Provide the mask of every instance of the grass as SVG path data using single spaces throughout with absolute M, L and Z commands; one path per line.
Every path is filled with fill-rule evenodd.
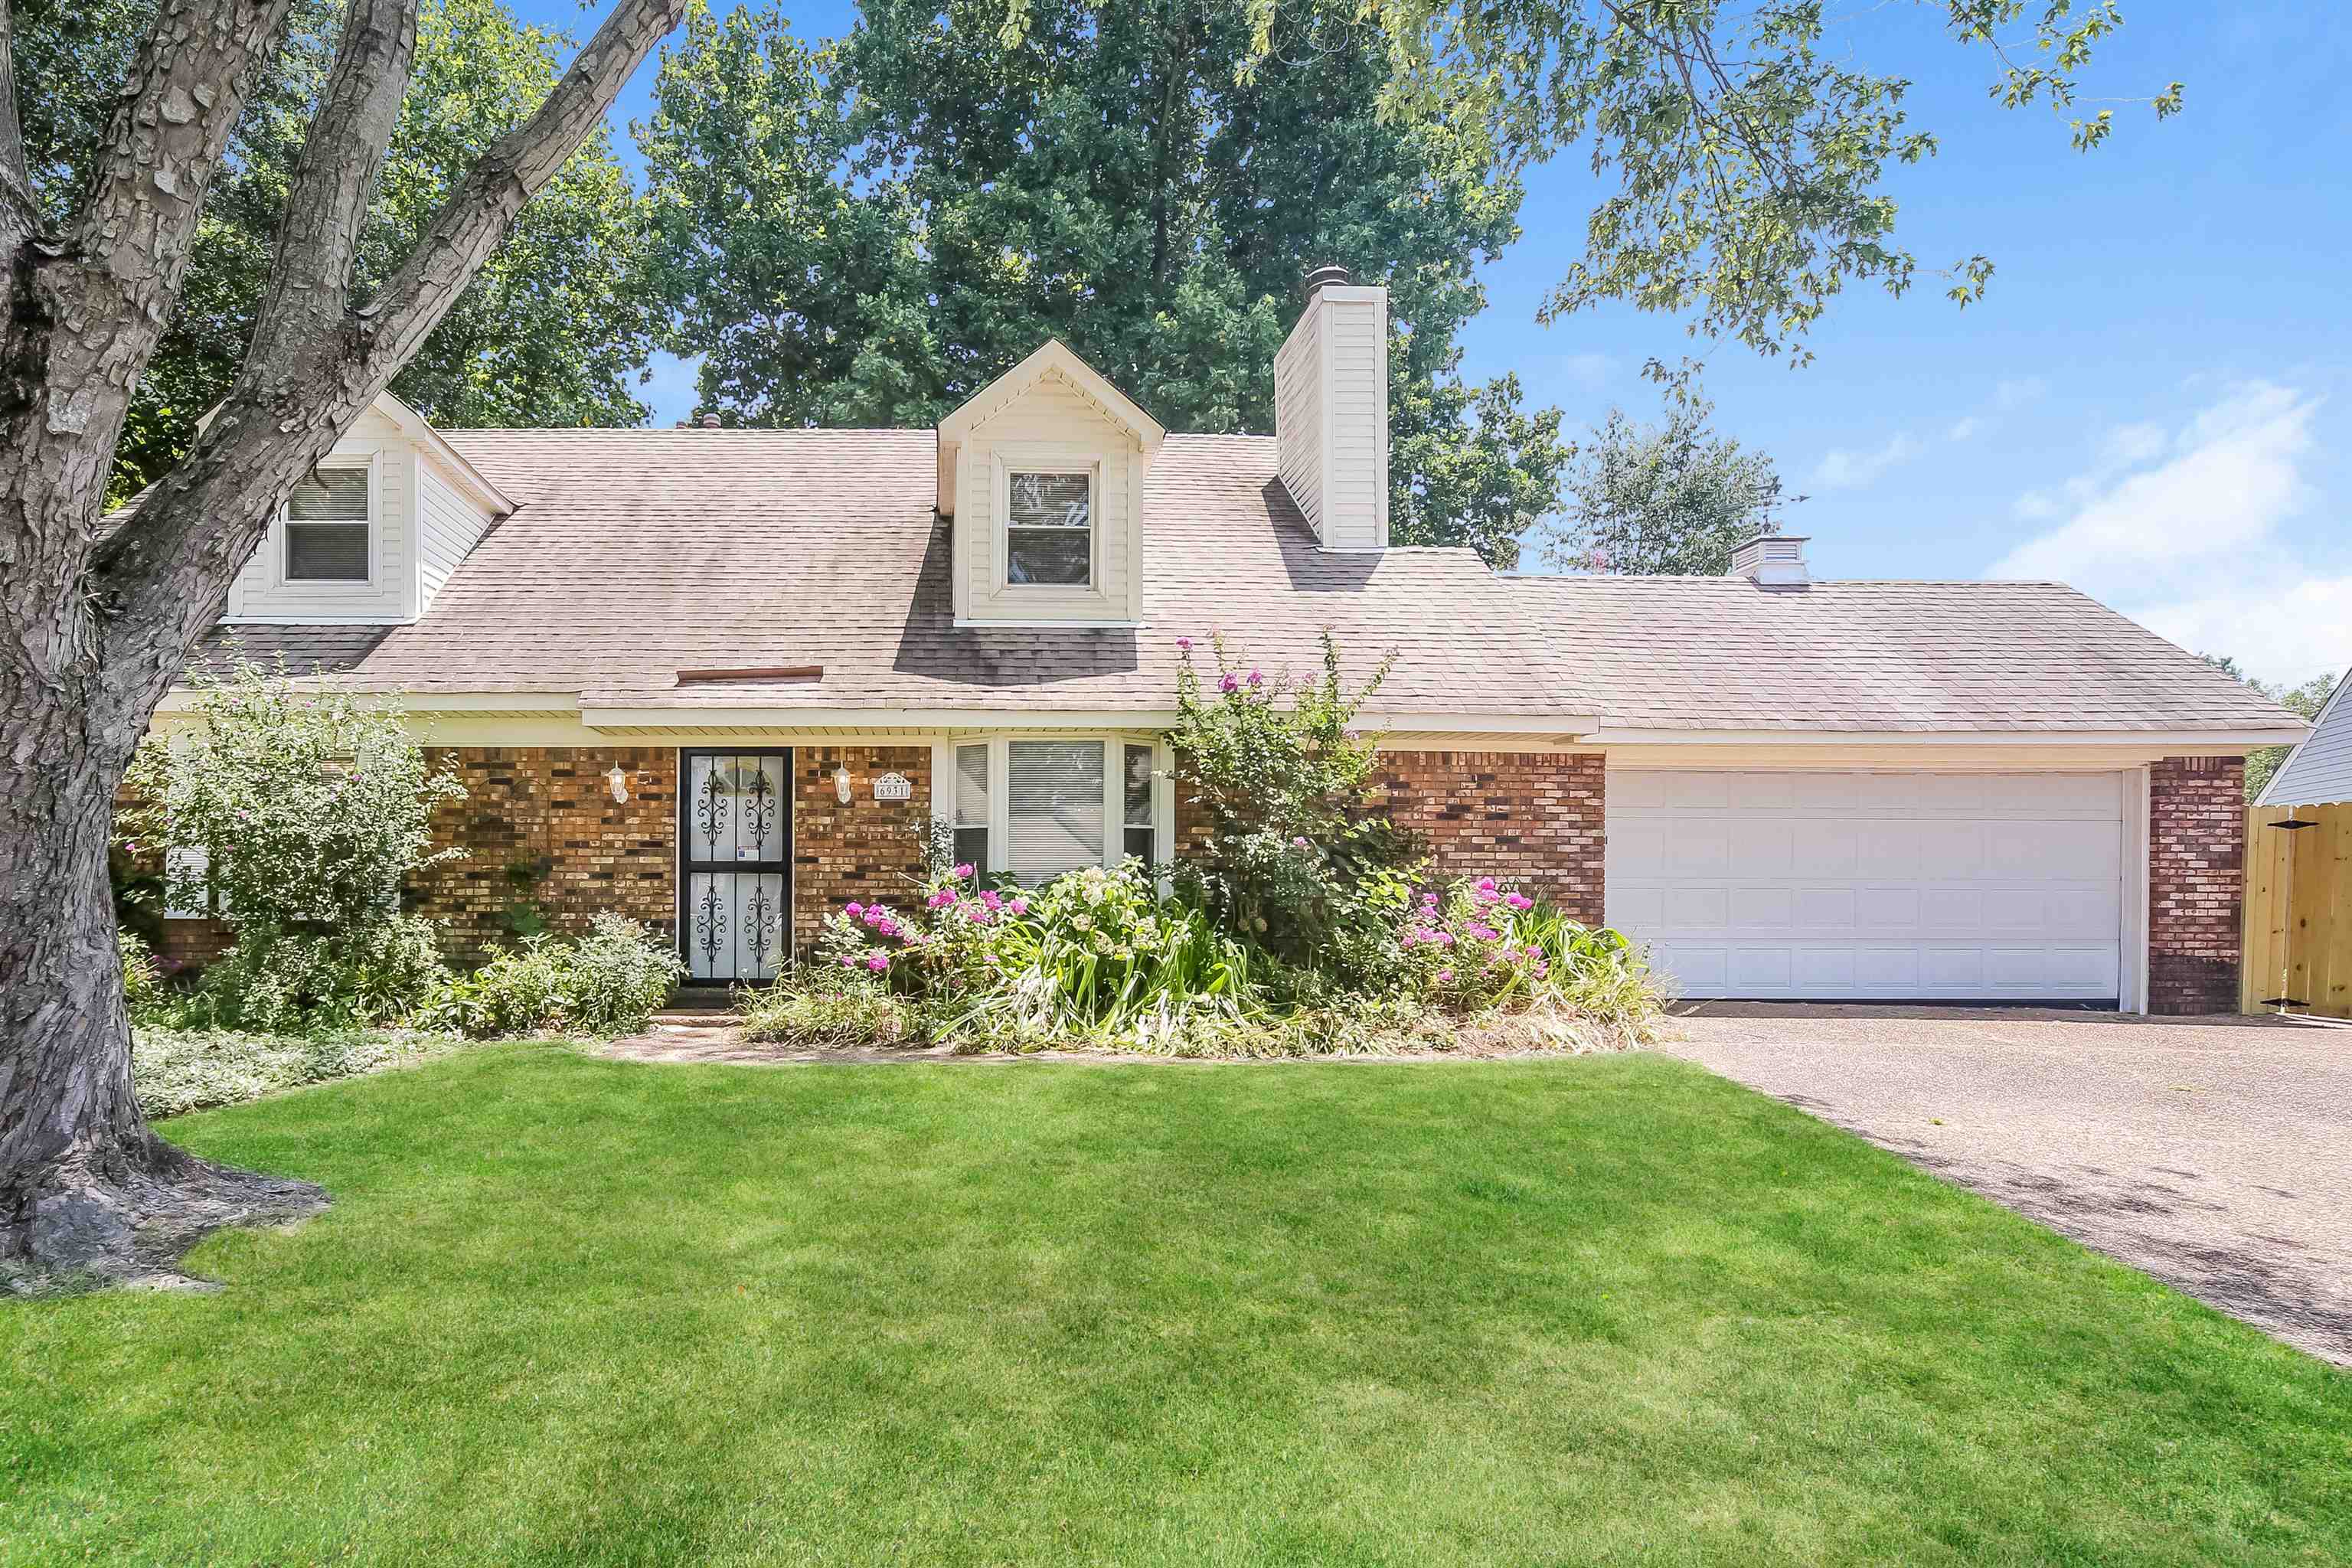
M 201 1153 L 324 1181 L 339 1205 L 298 1231 L 222 1235 L 190 1259 L 229 1288 L 215 1295 L 114 1295 L 0 1308 L 0 1562 L 814 1563 L 2331 1563 L 2352 1557 L 2352 1379 L 1786 1108 L 1669 1059 L 1642 1056 L 1450 1065 L 665 1068 L 600 1061 L 553 1047 L 494 1046 L 408 1070 L 182 1119 L 168 1130 Z

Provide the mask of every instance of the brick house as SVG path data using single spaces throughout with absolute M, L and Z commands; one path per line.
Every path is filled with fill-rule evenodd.
M 1175 436 L 1058 342 L 1043 347 L 932 430 L 436 430 L 388 397 L 351 428 L 238 578 L 216 638 L 402 697 L 430 747 L 451 753 L 468 792 L 439 830 L 470 852 L 414 889 L 464 958 L 501 939 L 521 900 L 565 927 L 613 909 L 673 931 L 698 981 L 761 979 L 849 898 L 902 894 L 927 823 L 951 823 L 963 857 L 1020 879 L 1178 850 L 1187 828 L 1166 749 L 1181 640 L 1223 637 L 1249 667 L 1308 673 L 1328 626 L 1357 675 L 1393 652 L 1394 668 L 1364 717 L 1384 752 L 1378 806 L 1424 836 L 1441 873 L 1495 873 L 1628 931 L 1691 996 L 2079 1001 L 2173 1013 L 2233 1006 L 2242 856 L 2242 754 L 2302 732 L 2291 715 L 2117 615 L 2057 584 L 1815 581 L 1795 538 L 1754 541 L 1725 578 L 1510 577 L 1463 550 L 1389 547 L 1386 293 L 1329 280 L 1311 293 L 1277 361 L 1275 437 Z

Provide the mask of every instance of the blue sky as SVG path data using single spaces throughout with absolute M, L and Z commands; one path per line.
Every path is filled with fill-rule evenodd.
M 2187 112 L 2159 127 L 2141 104 L 2116 104 L 2120 129 L 2098 153 L 2073 153 L 2063 118 L 1990 104 L 1990 58 L 1946 41 L 1929 8 L 1853 0 L 1840 31 L 1862 63 L 1913 76 L 1912 120 L 1940 133 L 1942 156 L 1896 176 L 1900 238 L 1931 268 L 1983 251 L 2000 269 L 1983 303 L 1958 310 L 1931 279 L 1905 299 L 1852 292 L 1812 333 L 1813 364 L 1796 371 L 1727 345 L 1706 352 L 1718 428 L 1773 454 L 1790 489 L 1810 498 L 1786 516 L 1824 577 L 2047 577 L 2070 582 L 2194 650 L 2231 653 L 2258 676 L 2294 681 L 2352 664 L 2352 336 L 2345 277 L 2351 250 L 2352 17 L 2294 1 L 2137 0 L 2085 84 L 2086 95 L 2139 96 L 2176 78 L 2187 82 Z M 1574 153 L 1532 173 L 1519 244 L 1486 271 L 1491 309 L 1466 331 L 1466 370 L 1475 377 L 1516 370 L 1533 401 L 1561 406 L 1572 431 L 1596 424 L 1614 403 L 1645 416 L 1658 405 L 1641 363 L 1693 351 L 1677 321 L 1616 308 L 1536 327 L 1535 309 L 1577 252 L 1597 184 Z M 669 364 L 646 393 L 665 424 L 693 405 L 691 370 Z M 585 33 L 594 18 L 572 0 L 510 0 L 522 16 Z M 796 31 L 820 38 L 845 29 L 852 8 L 834 3 L 793 11 Z M 625 91 L 617 119 L 644 112 L 652 66 Z

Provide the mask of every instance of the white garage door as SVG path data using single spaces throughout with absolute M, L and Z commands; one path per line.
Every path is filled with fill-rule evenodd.
M 1607 775 L 1606 904 L 1608 921 L 1650 949 L 1654 962 L 1690 997 L 2109 1000 L 2119 996 L 2126 826 L 2125 775 L 1724 772 L 1612 769 Z

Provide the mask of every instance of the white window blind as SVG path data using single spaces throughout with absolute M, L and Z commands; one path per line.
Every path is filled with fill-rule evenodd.
M 1092 546 L 1091 537 L 1092 473 L 1017 471 L 1008 476 L 1007 577 L 1012 584 L 1087 586 L 1091 581 Z
M 370 470 L 362 467 L 320 468 L 297 484 L 287 505 L 285 575 L 288 581 L 366 581 L 370 575 Z
M 1105 747 L 1100 742 L 1016 741 L 1008 743 L 1008 832 L 1006 868 L 1023 883 L 1036 884 L 1070 870 L 1103 863 L 1105 841 Z
M 956 773 L 954 834 L 957 862 L 971 865 L 983 874 L 988 868 L 988 828 L 990 820 L 989 746 L 985 742 L 959 746 L 956 750 Z

